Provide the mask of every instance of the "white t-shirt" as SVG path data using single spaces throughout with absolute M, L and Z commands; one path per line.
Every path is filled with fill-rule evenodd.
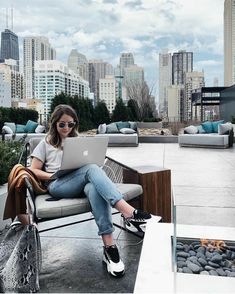
M 31 157 L 34 157 L 38 159 L 44 163 L 44 170 L 47 172 L 51 173 L 55 173 L 60 168 L 61 164 L 63 151 L 59 148 L 56 148 L 52 146 L 53 145 L 47 143 L 45 137 L 35 148 L 31 155 Z

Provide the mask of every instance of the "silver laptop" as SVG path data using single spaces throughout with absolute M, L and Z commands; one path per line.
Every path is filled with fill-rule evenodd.
M 96 164 L 101 167 L 104 163 L 106 153 L 108 144 L 108 138 L 104 137 L 69 137 L 65 139 L 63 149 L 63 153 L 61 165 L 60 169 L 50 178 L 55 179 L 83 166 L 89 164 Z

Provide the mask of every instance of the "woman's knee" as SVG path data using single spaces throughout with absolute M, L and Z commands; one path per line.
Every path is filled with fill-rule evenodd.
M 84 192 L 88 198 L 93 198 L 95 196 L 96 192 L 95 188 L 93 184 L 89 182 L 89 183 L 86 184 L 84 188 Z

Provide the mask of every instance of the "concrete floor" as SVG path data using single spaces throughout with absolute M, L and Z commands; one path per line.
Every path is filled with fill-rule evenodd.
M 107 155 L 131 167 L 143 165 L 158 166 L 171 169 L 172 185 L 174 200 L 176 208 L 177 223 L 185 224 L 230 226 L 234 226 L 235 220 L 235 147 L 227 149 L 197 148 L 185 147 L 179 147 L 179 145 L 174 143 L 170 144 L 143 144 L 136 148 L 108 148 Z
M 101 238 L 97 234 L 97 227 L 93 219 L 92 221 L 85 222 L 62 228 L 46 232 L 40 233 L 42 249 L 42 269 L 40 275 L 40 292 L 43 293 L 133 293 L 138 266 L 142 245 L 142 239 L 138 237 L 117 228 L 115 228 L 114 236 L 121 256 L 126 268 L 126 273 L 124 277 L 120 278 L 114 278 L 108 274 L 102 262 L 102 250 L 103 250 Z M 91 216 L 90 214 L 84 214 L 81 216 L 74 216 L 70 218 L 66 218 L 66 221 L 70 220 L 72 221 L 81 220 Z M 114 215 L 115 222 L 120 223 L 120 215 Z M 39 229 L 44 229 L 48 225 L 44 223 L 39 225 Z
M 225 149 L 181 148 L 176 144 L 161 144 L 143 143 L 136 147 L 118 147 L 108 148 L 107 155 L 129 166 L 152 165 L 169 168 L 172 174 L 172 183 L 176 204 L 177 222 L 185 224 L 235 226 L 235 198 L 234 194 L 235 184 L 235 148 Z M 126 275 L 120 279 L 115 279 L 107 274 L 102 264 L 102 243 L 97 233 L 96 224 L 92 221 L 41 233 L 41 238 L 43 257 L 42 271 L 40 277 L 41 293 L 48 293 L 118 293 L 133 293 L 142 245 L 139 238 L 116 228 L 115 233 L 122 258 L 126 266 Z M 40 224 L 39 229 L 45 228 L 49 224 Z M 79 219 L 85 215 L 72 217 L 72 219 Z M 115 219 L 119 220 L 119 216 L 115 215 Z

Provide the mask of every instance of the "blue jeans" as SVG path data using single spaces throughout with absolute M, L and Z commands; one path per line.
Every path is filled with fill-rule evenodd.
M 99 229 L 98 235 L 111 234 L 114 230 L 112 220 L 111 209 L 119 200 L 123 198 L 122 194 L 117 190 L 115 184 L 109 179 L 105 173 L 101 168 L 94 164 L 88 164 L 50 183 L 48 187 L 49 192 L 53 197 L 58 198 L 77 198 L 81 197 L 81 192 L 84 191 L 89 200 L 95 220 Z

